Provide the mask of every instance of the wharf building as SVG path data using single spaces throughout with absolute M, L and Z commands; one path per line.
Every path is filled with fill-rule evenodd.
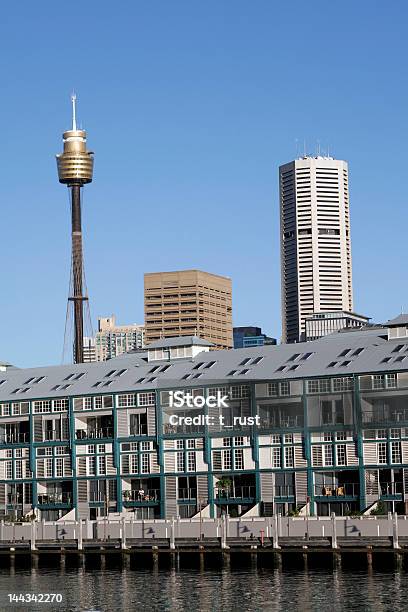
M 41 519 L 94 518 L 111 513 L 132 513 L 135 518 L 191 517 L 200 512 L 204 516 L 287 513 L 296 509 L 319 515 L 363 511 L 381 500 L 389 510 L 406 513 L 408 498 L 408 315 L 403 315 L 385 325 L 341 332 L 312 342 L 219 351 L 212 351 L 210 342 L 193 336 L 159 340 L 148 346 L 145 352 L 123 355 L 107 362 L 22 369 L 4 366 L 0 376 L 0 515 L 22 516 L 34 512 Z M 171 405 L 174 391 L 182 392 L 195 400 Z M 208 396 L 223 398 L 215 406 Z
M 348 162 L 326 157 L 305 156 L 279 167 L 280 193 L 281 265 L 283 342 L 291 343 L 305 340 L 305 319 L 315 313 L 341 311 L 353 312 L 351 245 L 349 203 Z
M 211 342 L 213 349 L 224 349 L 233 348 L 232 305 L 232 284 L 230 278 L 198 270 L 183 270 L 170 272 L 145 273 L 144 278 L 145 326 L 146 344 L 164 338 L 196 335 Z

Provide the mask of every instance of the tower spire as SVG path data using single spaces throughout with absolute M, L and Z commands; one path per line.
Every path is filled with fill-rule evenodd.
M 72 130 L 75 131 L 77 130 L 76 117 L 76 95 L 74 91 L 71 95 L 72 107 Z

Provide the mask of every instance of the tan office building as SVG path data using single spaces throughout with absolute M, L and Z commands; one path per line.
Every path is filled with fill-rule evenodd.
M 184 271 L 148 273 L 144 275 L 145 329 L 145 344 L 164 338 L 196 335 L 213 343 L 217 349 L 233 348 L 232 308 L 232 286 L 230 278 L 195 270 L 182 270 Z

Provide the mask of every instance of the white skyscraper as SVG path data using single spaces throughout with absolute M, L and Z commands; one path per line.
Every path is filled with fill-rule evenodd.
M 281 272 L 282 292 L 282 310 L 283 342 L 296 342 L 304 339 L 305 319 L 313 313 L 340 311 L 353 312 L 348 176 L 348 162 L 320 156 L 315 157 L 305 156 L 280 167 Z

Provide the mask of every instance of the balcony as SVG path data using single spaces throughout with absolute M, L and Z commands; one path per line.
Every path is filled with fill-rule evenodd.
M 72 494 L 69 492 L 54 492 L 52 493 L 38 494 L 38 505 L 72 505 Z
M 275 485 L 275 497 L 280 497 L 285 498 L 290 497 L 294 497 L 294 486 L 292 485 Z
M 334 497 L 338 498 L 351 497 L 358 497 L 360 493 L 360 487 L 358 483 L 344 483 L 336 485 L 314 485 L 314 493 L 315 497 Z
M 196 500 L 197 498 L 197 489 L 189 488 L 185 489 L 185 488 L 178 490 L 178 499 L 181 500 Z
M 381 482 L 379 488 L 379 493 L 381 498 L 384 498 L 397 496 L 401 497 L 403 493 L 403 482 Z
M 127 490 L 123 491 L 123 499 L 124 503 L 136 503 L 140 504 L 151 503 L 157 503 L 160 499 L 160 489 L 149 489 L 142 492 L 142 490 Z
M 0 438 L 0 444 L 15 444 L 28 443 L 30 439 L 30 436 L 28 432 L 24 433 L 13 433 L 2 435 Z
M 130 436 L 136 436 L 147 435 L 148 433 L 147 428 L 147 424 L 142 424 L 138 426 L 131 426 L 130 429 Z
M 198 425 L 176 425 L 164 424 L 164 434 L 171 435 L 180 434 L 180 433 L 184 434 L 203 433 L 205 429 L 204 426 Z
M 220 489 L 216 488 L 215 493 L 215 500 L 221 503 L 227 503 L 231 501 L 244 500 L 242 499 L 248 500 L 247 499 L 251 500 L 255 498 L 256 492 L 256 486 L 233 486 L 229 488 L 225 488 Z
M 76 439 L 79 440 L 97 439 L 112 438 L 113 436 L 113 427 L 102 427 L 104 428 L 86 430 L 80 429 L 76 430 Z
M 68 437 L 55 430 L 44 431 L 44 435 L 43 437 L 44 441 L 57 441 L 68 440 Z

